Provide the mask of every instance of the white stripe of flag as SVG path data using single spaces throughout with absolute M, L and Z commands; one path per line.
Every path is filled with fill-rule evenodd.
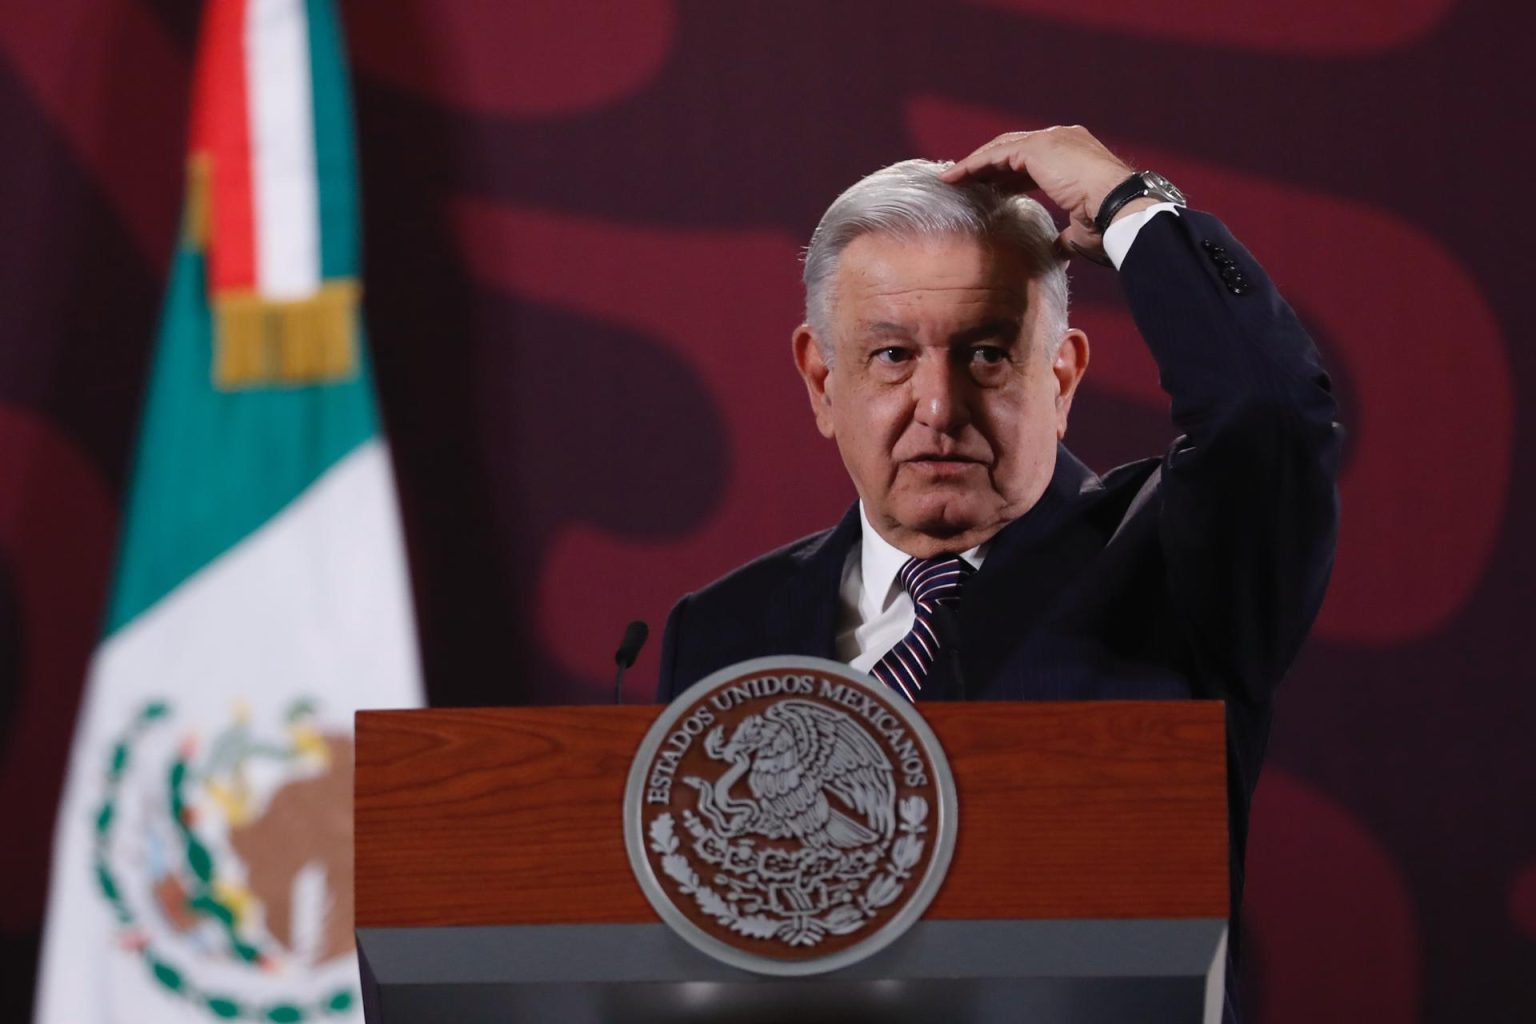
M 257 292 L 271 299 L 297 299 L 313 295 L 320 283 L 318 204 L 311 85 L 310 51 L 305 0 L 248 0 L 245 28 L 247 102 L 249 110 Z

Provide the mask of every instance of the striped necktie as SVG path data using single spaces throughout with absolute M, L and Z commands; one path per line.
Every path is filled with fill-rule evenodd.
M 934 662 L 940 644 L 931 620 L 940 606 L 952 608 L 958 603 L 963 585 L 976 570 L 958 555 L 949 554 L 925 559 L 910 558 L 899 571 L 898 578 L 913 601 L 915 615 L 913 626 L 903 639 L 890 649 L 871 670 L 872 674 L 886 685 L 914 701 Z

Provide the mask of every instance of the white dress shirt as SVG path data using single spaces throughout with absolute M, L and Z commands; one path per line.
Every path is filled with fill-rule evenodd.
M 835 647 L 837 658 L 858 671 L 869 672 L 884 654 L 911 630 L 915 617 L 913 602 L 896 577 L 900 569 L 911 556 L 888 543 L 870 525 L 862 500 L 859 505 L 862 535 L 860 544 L 851 549 L 845 561 L 840 586 L 840 615 Z M 1154 216 L 1165 211 L 1177 215 L 1178 206 L 1170 203 L 1160 203 L 1117 219 L 1103 236 L 1103 248 L 1116 269 L 1120 268 L 1141 228 Z M 982 566 L 988 543 L 961 553 L 961 557 L 978 570 Z

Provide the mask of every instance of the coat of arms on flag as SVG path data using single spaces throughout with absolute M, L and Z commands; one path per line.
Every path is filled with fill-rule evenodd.
M 161 989 L 224 1019 L 261 1015 L 270 1020 L 301 1021 L 348 1011 L 354 1002 L 350 820 L 353 740 L 344 733 L 324 733 L 316 726 L 310 701 L 299 701 L 276 722 L 256 723 L 248 708 L 240 708 L 210 737 L 188 729 L 172 701 L 145 703 L 110 748 L 102 772 L 102 792 L 95 820 L 94 869 L 99 891 L 116 920 L 115 944 L 141 958 L 147 973 Z M 254 968 L 263 984 L 251 985 Z

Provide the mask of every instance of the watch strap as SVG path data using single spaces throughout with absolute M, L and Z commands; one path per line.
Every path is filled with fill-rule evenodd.
M 1117 213 L 1127 204 L 1152 192 L 1140 171 L 1136 171 L 1109 192 L 1105 197 L 1094 220 L 1095 229 L 1101 235 L 1107 230 Z

